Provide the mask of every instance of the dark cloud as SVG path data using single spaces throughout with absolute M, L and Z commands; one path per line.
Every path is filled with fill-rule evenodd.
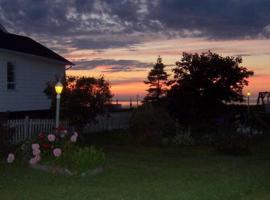
M 140 43 L 141 41 L 135 38 L 130 38 L 130 39 L 127 37 L 122 39 L 120 38 L 115 38 L 108 36 L 107 37 L 103 37 L 98 40 L 90 38 L 79 39 L 75 40 L 72 44 L 73 47 L 79 47 L 82 49 L 103 49 L 114 48 L 123 47 L 123 46 L 127 47 Z
M 103 49 L 121 47 L 131 47 L 149 40 L 160 37 L 174 38 L 181 37 L 197 37 L 201 36 L 211 39 L 230 39 L 253 38 L 259 37 L 270 38 L 270 0 L 150 0 L 55 0 L 48 0 L 44 1 L 30 0 L 0 0 L 0 22 L 13 32 L 33 36 L 39 40 L 58 41 L 59 45 L 56 47 L 65 49 L 68 46 L 77 48 L 92 49 L 98 50 Z M 49 45 L 53 45 L 52 41 Z
M 208 37 L 216 39 L 236 39 L 246 37 L 256 37 L 270 22 L 270 1 L 266 0 L 206 0 L 202 1 L 192 0 L 178 1 L 169 0 L 167 1 L 162 1 L 159 7 L 152 12 L 152 16 L 157 16 L 160 21 L 165 24 L 167 28 L 176 30 L 181 29 L 188 29 L 192 30 L 194 29 L 202 31 Z
M 104 72 L 111 72 L 130 71 L 141 71 L 148 70 L 149 66 L 150 67 L 154 65 L 151 63 L 146 63 L 140 62 L 136 60 L 124 60 L 104 59 L 94 59 L 96 60 L 92 60 L 88 61 L 88 60 L 83 61 L 75 62 L 76 66 L 71 69 L 76 70 L 81 70 L 94 69 L 101 66 L 106 66 L 107 68 L 102 71 Z

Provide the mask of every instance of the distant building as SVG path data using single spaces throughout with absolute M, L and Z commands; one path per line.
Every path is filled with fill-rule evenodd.
M 61 78 L 65 76 L 66 67 L 74 65 L 74 64 L 41 44 L 28 37 L 8 33 L 6 29 L 0 24 L 0 112 L 28 111 L 41 110 L 46 110 L 50 108 L 50 101 L 43 92 L 47 82 L 56 80 L 56 77 Z

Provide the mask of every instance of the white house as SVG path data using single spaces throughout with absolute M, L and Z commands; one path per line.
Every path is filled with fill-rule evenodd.
M 37 42 L 28 37 L 12 34 L 7 32 L 4 27 L 0 25 L 0 112 L 4 112 L 45 110 L 50 109 L 50 101 L 43 92 L 47 82 L 56 80 L 56 77 L 60 78 L 65 76 L 66 67 L 74 65 L 71 62 Z

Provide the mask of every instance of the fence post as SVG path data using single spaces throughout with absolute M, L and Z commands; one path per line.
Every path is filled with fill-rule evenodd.
M 24 134 L 23 139 L 27 139 L 25 138 L 29 139 L 30 134 L 29 133 L 29 116 L 26 116 L 24 120 L 24 129 L 23 134 L 24 132 L 23 136 Z

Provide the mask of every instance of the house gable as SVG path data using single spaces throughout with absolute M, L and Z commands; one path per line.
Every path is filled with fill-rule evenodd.
M 6 29 L 0 24 L 0 49 L 1 49 L 18 52 L 41 57 L 61 62 L 66 65 L 74 65 L 73 63 L 61 56 L 56 53 L 50 49 L 32 39 L 28 37 L 14 34 L 8 33 Z
M 74 65 L 74 64 L 51 50 L 28 37 L 8 33 L 4 27 L 0 25 L 0 112 L 34 111 L 35 110 L 45 110 L 50 109 L 51 101 L 43 92 L 48 82 L 52 82 L 56 80 L 56 77 L 61 78 L 65 76 L 66 65 Z

